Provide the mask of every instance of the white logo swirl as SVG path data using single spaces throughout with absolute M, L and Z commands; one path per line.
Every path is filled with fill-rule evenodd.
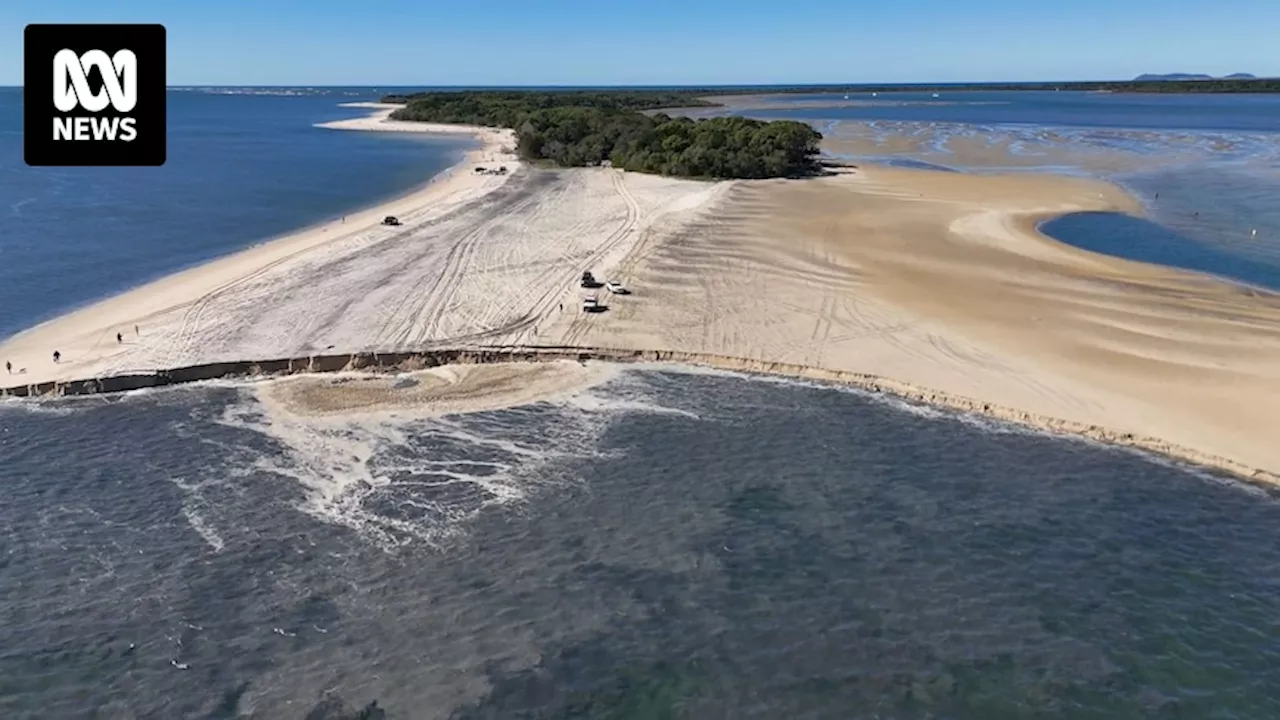
M 61 112 L 70 112 L 78 106 L 89 112 L 103 111 L 109 104 L 118 112 L 124 113 L 132 111 L 137 102 L 137 68 L 135 54 L 129 50 L 119 50 L 112 58 L 100 50 L 91 50 L 80 56 L 70 49 L 63 49 L 54 56 L 54 105 Z M 88 70 L 97 67 L 103 78 L 103 88 L 97 93 L 92 93 L 88 81 Z

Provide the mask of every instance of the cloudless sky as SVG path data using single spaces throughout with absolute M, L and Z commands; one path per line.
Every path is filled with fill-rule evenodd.
M 0 0 L 0 85 L 21 85 L 23 27 L 32 22 L 161 22 L 168 28 L 168 77 L 170 85 L 560 85 L 837 83 L 1127 79 L 1144 72 L 1248 73 L 1280 77 L 1280 0 L 628 0 L 68 0 Z

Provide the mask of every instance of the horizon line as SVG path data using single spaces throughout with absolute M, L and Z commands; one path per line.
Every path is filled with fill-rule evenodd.
M 996 80 L 885 82 L 870 81 L 856 82 L 728 83 L 697 83 L 591 84 L 378 84 L 335 84 L 313 83 L 267 84 L 239 83 L 166 83 L 166 90 L 191 88 L 228 89 L 246 88 L 279 89 L 419 89 L 440 90 L 579 89 L 583 90 L 606 89 L 667 89 L 688 90 L 713 89 L 827 88 L 944 86 L 997 85 L 1034 85 L 1149 82 L 1187 82 L 1231 80 L 1274 80 L 1280 77 L 1258 76 L 1247 78 L 1230 78 L 1225 77 L 1179 78 L 1145 81 L 1134 78 L 1123 79 L 1053 80 Z M 23 89 L 23 84 L 7 85 L 0 84 L 0 90 Z

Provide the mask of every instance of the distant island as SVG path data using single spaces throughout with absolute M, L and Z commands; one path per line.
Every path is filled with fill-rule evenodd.
M 1236 73 L 1217 78 L 1204 74 L 1172 73 L 1167 74 L 1143 74 L 1136 77 L 1133 82 L 1172 81 L 1197 81 L 1221 79 L 1222 80 L 1249 80 L 1258 79 L 1254 75 L 1247 73 Z
M 1280 93 L 1280 78 L 1233 77 L 1228 78 L 1193 80 L 1170 79 L 1158 80 L 1044 82 L 955 83 L 947 84 L 864 84 L 763 87 L 751 88 L 739 87 L 697 90 L 695 95 L 712 96 L 809 93 L 814 94 L 832 93 L 853 94 L 917 92 L 1040 91 L 1135 93 Z
M 678 177 L 713 179 L 794 177 L 816 174 L 822 135 L 807 124 L 794 121 L 762 121 L 739 117 L 695 119 L 647 113 L 662 108 L 716 106 L 689 91 L 527 91 L 430 92 L 387 96 L 383 101 L 405 104 L 390 115 L 395 120 L 448 123 L 515 129 L 519 156 L 568 168 L 609 164 L 622 169 Z

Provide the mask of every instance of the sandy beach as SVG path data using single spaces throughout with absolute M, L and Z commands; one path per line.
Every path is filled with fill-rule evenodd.
M 1156 438 L 1252 468 L 1280 474 L 1280 447 L 1269 410 L 1280 406 L 1280 297 L 1180 272 L 1091 254 L 1048 240 L 1034 230 L 1038 220 L 1077 210 L 1139 211 L 1135 200 L 1108 183 L 1042 175 L 973 175 L 868 167 L 814 180 L 702 183 L 596 169 L 556 171 L 521 166 L 509 132 L 448 127 L 478 136 L 483 146 L 442 178 L 415 193 L 334 223 L 290 235 L 143 287 L 23 332 L 0 346 L 24 384 L 152 370 L 214 361 L 456 346 L 564 345 L 680 350 L 881 376 L 901 387 L 951 394 L 1045 418 Z M 634 294 L 607 298 L 608 312 L 583 314 L 576 279 L 586 270 L 625 282 Z M 373 105 L 370 117 L 328 124 L 335 129 L 440 132 L 444 127 L 388 121 L 389 107 Z M 364 399 L 324 400 L 313 383 L 305 402 L 325 412 L 368 404 Z M 576 375 L 556 370 L 543 377 L 561 391 Z M 476 173 L 474 168 L 500 164 L 512 171 L 502 176 Z M 398 229 L 377 224 L 388 213 L 405 221 Z M 508 373 L 497 383 L 511 393 Z M 464 408 L 455 392 L 449 408 Z

